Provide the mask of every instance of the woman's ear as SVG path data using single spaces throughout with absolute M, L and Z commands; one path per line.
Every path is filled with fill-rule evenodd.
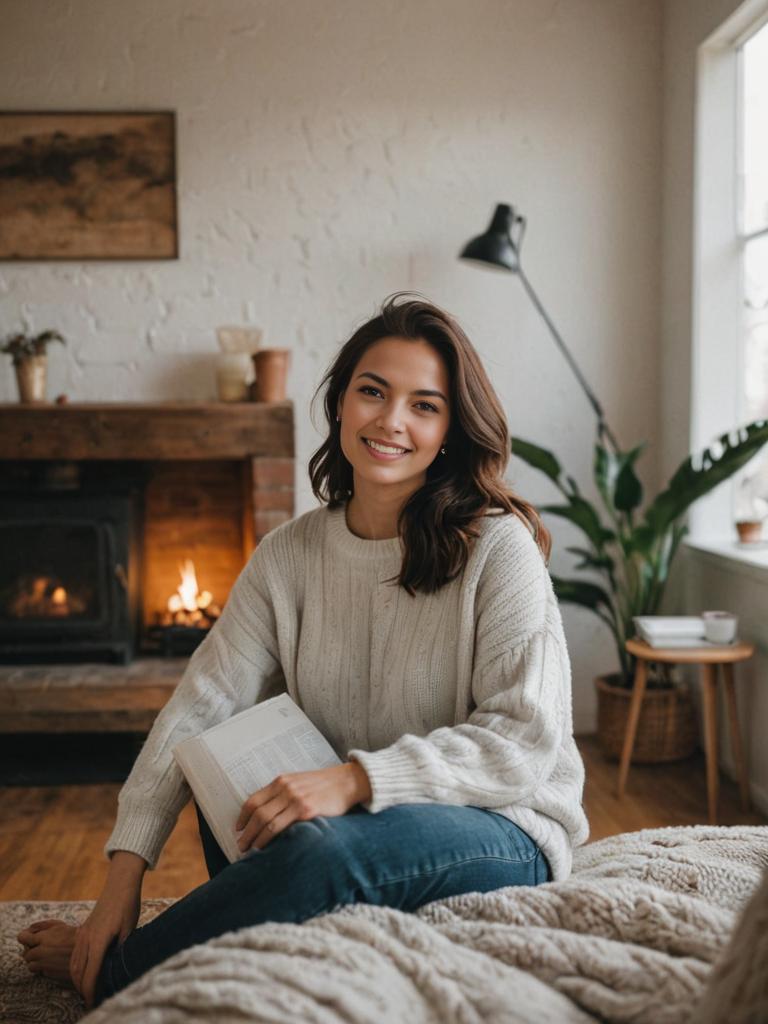
M 336 416 L 338 422 L 341 419 L 343 402 L 345 391 L 342 391 L 339 395 L 337 403 Z

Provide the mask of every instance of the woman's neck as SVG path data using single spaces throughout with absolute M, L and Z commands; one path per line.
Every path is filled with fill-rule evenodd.
M 398 518 L 400 511 L 410 494 L 401 494 L 368 496 L 363 487 L 362 493 L 357 489 L 346 505 L 346 520 L 349 530 L 361 539 L 380 540 L 398 537 Z

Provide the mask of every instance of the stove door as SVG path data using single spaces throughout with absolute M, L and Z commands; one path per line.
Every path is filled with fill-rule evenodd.
M 107 583 L 110 541 L 107 525 L 75 517 L 59 516 L 54 520 L 39 518 L 16 523 L 0 523 L 0 632 L 11 631 L 18 638 L 49 632 L 59 634 L 77 634 L 103 628 L 110 618 L 110 589 Z

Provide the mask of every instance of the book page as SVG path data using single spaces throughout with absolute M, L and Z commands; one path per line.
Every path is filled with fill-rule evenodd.
M 244 800 L 254 792 L 268 785 L 281 773 L 315 770 L 341 763 L 329 745 L 313 728 L 309 729 L 300 724 L 276 737 L 269 738 L 246 747 L 222 762 L 222 767 L 229 780 Z
M 315 770 L 342 763 L 329 744 L 304 713 L 286 693 L 245 711 L 203 734 L 201 738 L 233 786 L 244 799 L 272 782 L 281 773 Z

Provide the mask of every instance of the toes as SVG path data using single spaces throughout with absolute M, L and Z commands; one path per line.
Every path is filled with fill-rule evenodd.
M 44 931 L 62 922 L 52 919 L 45 919 L 32 924 L 17 935 L 17 939 L 23 944 L 28 945 L 35 935 L 40 932 Z

